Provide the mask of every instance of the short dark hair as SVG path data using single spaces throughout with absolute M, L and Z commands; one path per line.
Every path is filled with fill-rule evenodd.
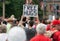
M 24 23 L 26 21 L 26 17 L 25 16 L 22 20 Z
M 40 23 L 44 22 L 43 21 L 43 18 L 39 18 Z
M 54 18 L 57 20 L 59 20 L 59 17 Z
M 34 23 L 35 22 L 31 20 L 30 22 L 29 20 L 29 26 L 31 26 L 32 27 Z

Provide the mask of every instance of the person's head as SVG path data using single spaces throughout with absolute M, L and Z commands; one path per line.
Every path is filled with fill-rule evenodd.
M 43 24 L 47 24 L 47 19 L 43 19 L 42 22 L 43 20 Z
M 7 22 L 5 21 L 3 21 L 3 24 L 7 25 Z
M 59 20 L 59 17 L 54 18 L 57 20 Z
M 47 24 L 51 24 L 51 21 L 49 20 L 47 20 Z
M 52 28 L 56 28 L 56 30 L 60 30 L 60 24 L 59 20 L 54 20 L 53 22 L 52 20 L 51 26 L 52 24 Z
M 22 26 L 26 27 L 26 23 L 25 22 L 21 24 L 24 25 Z
M 2 33 L 6 33 L 7 32 L 6 25 L 3 24 L 2 27 Z
M 38 24 L 36 28 L 37 34 L 44 34 L 46 30 L 46 25 L 42 24 Z
M 2 28 L 0 24 L 0 33 L 2 33 Z
M 10 18 L 14 18 L 16 16 L 12 15 L 11 16 Z
M 43 19 L 41 18 L 39 18 L 40 23 L 43 23 Z
M 29 22 L 29 26 L 32 27 L 34 23 L 32 20 L 30 21 Z
M 25 22 L 26 21 L 26 17 L 23 17 L 22 21 Z
M 6 24 L 5 26 L 4 24 L 0 26 L 0 33 L 6 33 Z
M 19 24 L 19 21 L 21 20 L 17 19 L 16 22 L 16 24 Z
M 19 21 L 18 20 L 14 20 L 13 22 L 13 26 L 17 26 L 19 23 Z
M 8 34 L 8 39 L 6 40 L 11 41 L 26 41 L 26 35 L 24 29 L 20 27 L 15 27 L 11 28 L 11 29 Z

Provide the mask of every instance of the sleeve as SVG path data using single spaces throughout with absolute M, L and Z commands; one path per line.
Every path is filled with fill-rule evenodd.
M 58 41 L 60 41 L 60 35 L 58 38 Z
M 58 37 L 58 35 L 56 34 L 54 34 L 53 39 L 55 41 L 56 40 L 57 41 Z
M 49 41 L 53 41 L 50 39 L 46 40 Z
M 34 37 L 29 40 L 31 41 L 37 41 L 40 40 Z

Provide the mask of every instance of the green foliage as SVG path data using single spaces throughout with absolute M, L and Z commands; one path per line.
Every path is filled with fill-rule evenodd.
M 23 5 L 25 1 L 26 0 L 9 0 L 10 2 L 11 3 L 6 5 L 6 18 L 7 17 L 8 17 L 12 15 L 13 13 L 17 18 L 21 16 L 23 11 Z M 8 15 L 9 13 L 9 16 L 7 16 Z
M 2 3 L 0 1 L 0 16 L 2 16 Z
M 4 16 L 9 17 L 13 14 L 17 17 L 16 18 L 20 17 L 23 13 L 23 5 L 25 2 L 25 0 L 5 0 L 5 7 L 6 5 L 5 9 L 6 15 Z M 42 10 L 41 12 L 39 1 L 37 0 L 33 0 L 33 3 L 39 5 L 38 8 L 39 6 L 38 10 L 40 10 L 38 12 L 41 17 L 42 13 Z M 2 2 L 0 2 L 0 16 L 2 16 Z

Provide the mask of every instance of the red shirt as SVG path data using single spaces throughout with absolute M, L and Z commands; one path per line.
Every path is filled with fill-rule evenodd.
M 53 38 L 54 41 L 60 41 L 60 31 L 56 32 L 55 32 L 52 38 Z
M 46 29 L 47 31 L 50 30 L 51 26 L 50 28 L 50 24 L 48 24 Z
M 43 35 L 37 35 L 30 40 L 31 41 L 51 41 L 51 40 Z

